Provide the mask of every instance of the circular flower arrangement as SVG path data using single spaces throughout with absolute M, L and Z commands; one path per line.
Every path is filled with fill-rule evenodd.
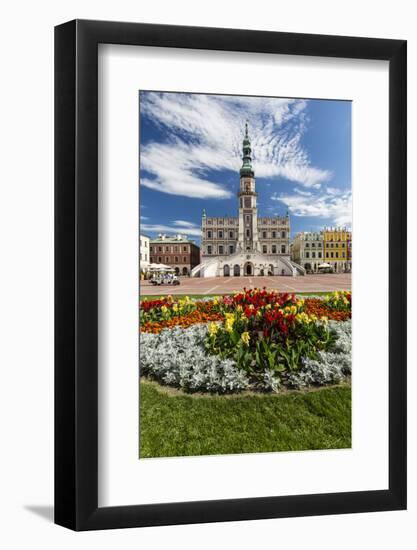
M 175 301 L 171 296 L 158 300 L 142 301 L 140 305 L 140 328 L 142 335 L 141 342 L 145 347 L 141 356 L 142 374 L 160 379 L 163 383 L 170 383 L 190 389 L 206 390 L 204 367 L 220 370 L 227 364 L 229 376 L 233 369 L 239 371 L 240 389 L 242 389 L 242 380 L 248 381 L 243 386 L 258 389 L 278 390 L 282 386 L 294 387 L 339 382 L 350 374 L 350 340 L 351 292 L 335 292 L 323 298 L 298 298 L 293 294 L 256 289 L 246 289 L 231 296 L 224 296 L 206 300 L 192 300 L 187 297 Z M 168 347 L 170 370 L 188 370 L 183 360 L 190 350 L 195 348 L 194 357 L 199 357 L 200 365 L 196 365 L 193 359 L 188 369 L 199 369 L 202 384 L 183 384 L 171 373 L 163 378 L 154 375 L 156 370 L 161 371 L 160 366 L 152 367 L 152 359 L 146 356 L 151 335 L 155 338 L 150 356 L 155 357 L 155 348 Z M 341 367 L 328 369 L 331 375 L 305 376 L 307 367 L 321 371 L 330 359 Z M 193 339 L 191 330 L 195 324 L 203 327 Z M 214 384 L 210 384 L 210 391 L 222 391 Z M 178 343 L 186 332 L 183 349 Z M 349 342 L 340 347 L 340 340 L 346 340 L 347 333 Z M 238 391 L 230 389 L 226 382 L 223 391 Z M 154 362 L 161 361 L 161 355 Z

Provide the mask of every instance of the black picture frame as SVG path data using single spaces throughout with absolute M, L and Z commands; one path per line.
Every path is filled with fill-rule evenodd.
M 406 509 L 406 108 L 406 41 L 212 28 L 206 28 L 79 20 L 75 20 L 55 27 L 55 523 L 76 530 L 86 530 L 269 518 L 395 510 Z M 251 52 L 344 58 L 387 60 L 389 64 L 389 489 L 328 494 L 313 494 L 110 507 L 98 507 L 98 230 L 98 45 L 106 43 L 211 50 Z

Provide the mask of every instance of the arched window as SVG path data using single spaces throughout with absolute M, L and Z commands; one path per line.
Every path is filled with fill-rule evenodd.
M 240 266 L 236 264 L 235 266 L 234 264 L 234 266 L 233 273 L 234 271 L 234 276 L 240 276 Z
M 223 270 L 223 274 L 225 277 L 229 277 L 230 275 L 230 269 L 229 265 L 224 265 Z

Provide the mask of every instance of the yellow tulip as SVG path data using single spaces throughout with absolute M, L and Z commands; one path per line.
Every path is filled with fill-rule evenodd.
M 250 337 L 249 333 L 247 332 L 243 332 L 241 336 L 241 340 L 242 340 L 244 344 L 248 346 L 249 345 Z

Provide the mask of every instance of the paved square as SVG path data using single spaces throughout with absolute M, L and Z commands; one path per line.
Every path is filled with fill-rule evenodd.
M 181 284 L 177 286 L 166 285 L 156 286 L 152 285 L 149 281 L 141 281 L 140 288 L 141 295 L 158 295 L 169 294 L 173 295 L 184 294 L 199 294 L 203 295 L 232 293 L 243 289 L 243 287 L 250 288 L 261 288 L 265 287 L 269 290 L 277 290 L 283 292 L 323 292 L 339 290 L 351 290 L 351 274 L 319 274 L 294 277 L 274 276 L 240 277 L 187 278 L 187 277 L 180 278 Z

